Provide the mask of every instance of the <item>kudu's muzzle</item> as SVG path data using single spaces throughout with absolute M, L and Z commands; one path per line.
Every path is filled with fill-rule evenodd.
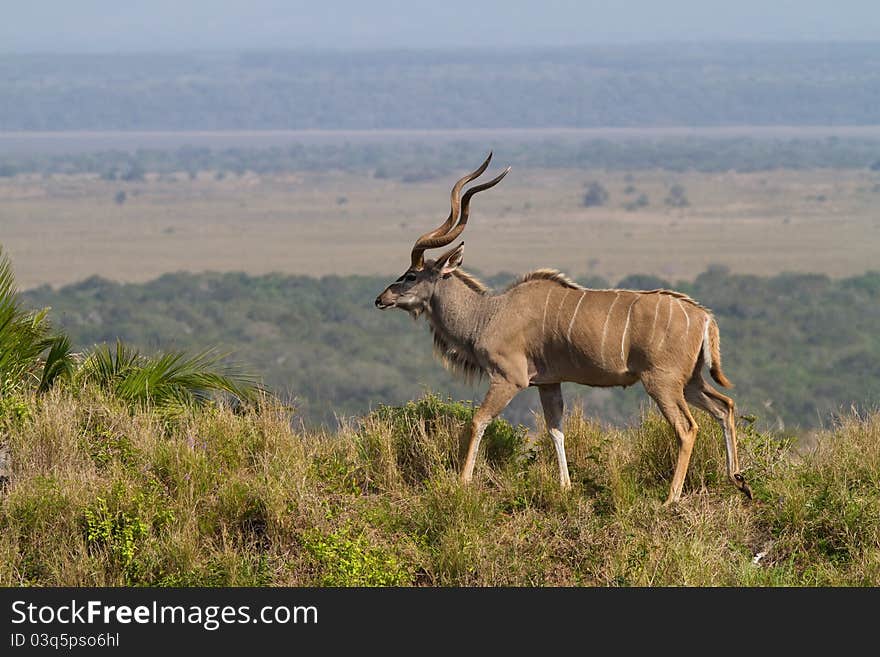
M 394 306 L 394 302 L 393 295 L 388 288 L 376 298 L 375 303 L 376 307 L 382 310 L 387 309 Z

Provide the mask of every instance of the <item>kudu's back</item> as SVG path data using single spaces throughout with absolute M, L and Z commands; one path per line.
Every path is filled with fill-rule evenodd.
M 685 295 L 670 291 L 594 290 L 582 288 L 557 272 L 543 270 L 527 275 L 501 295 L 497 317 L 491 322 L 490 339 L 496 349 L 521 350 L 528 365 L 530 384 L 570 381 L 593 386 L 626 386 L 638 381 L 642 373 L 652 369 L 679 369 L 683 383 L 690 375 L 703 351 L 713 319 L 708 311 Z

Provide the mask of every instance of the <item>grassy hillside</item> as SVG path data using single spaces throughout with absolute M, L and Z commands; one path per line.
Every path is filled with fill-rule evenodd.
M 389 280 L 381 277 L 312 277 L 273 275 L 254 277 L 238 273 L 196 274 L 170 274 L 145 284 L 118 284 L 96 278 L 55 290 L 46 287 L 31 291 L 23 298 L 34 307 L 52 306 L 51 317 L 70 335 L 76 349 L 119 337 L 148 350 L 167 348 L 198 350 L 210 344 L 235 351 L 235 356 L 263 375 L 268 386 L 285 398 L 292 395 L 303 420 L 333 424 L 336 417 L 361 414 L 381 403 L 400 404 L 427 388 L 464 399 L 480 399 L 486 384 L 469 387 L 459 384 L 431 357 L 431 339 L 423 323 L 415 325 L 401 312 L 378 313 L 372 302 Z M 725 370 L 737 386 L 733 393 L 741 412 L 758 416 L 760 426 L 818 426 L 851 406 L 872 409 L 880 398 L 880 335 L 880 273 L 835 280 L 823 275 L 781 275 L 773 277 L 734 275 L 717 269 L 676 286 L 714 310 L 720 326 Z M 588 415 L 619 423 L 635 418 L 648 399 L 639 385 L 626 390 L 599 390 L 570 385 L 567 396 L 583 395 Z M 530 410 L 540 406 L 533 390 L 518 395 L 506 417 L 516 422 L 529 422 Z M 617 282 L 623 287 L 642 289 L 669 286 L 669 282 L 654 277 L 632 276 Z M 583 280 L 590 285 L 605 286 L 602 280 Z M 503 288 L 504 276 L 489 281 Z
M 749 502 L 725 481 L 722 438 L 704 415 L 682 502 L 670 509 L 660 507 L 671 473 L 674 439 L 666 424 L 651 414 L 637 428 L 625 431 L 604 428 L 575 413 L 565 422 L 573 491 L 561 493 L 549 440 L 532 441 L 523 429 L 498 421 L 488 429 L 475 484 L 464 488 L 456 480 L 458 436 L 472 409 L 429 397 L 402 407 L 384 407 L 332 434 L 293 430 L 288 410 L 268 401 L 249 411 L 210 406 L 170 418 L 142 407 L 138 410 L 96 391 L 55 389 L 39 399 L 25 394 L 3 399 L 0 421 L 9 448 L 10 476 L 0 495 L 0 585 L 727 585 L 879 585 L 880 577 L 880 416 L 848 420 L 820 437 L 817 450 L 795 454 L 785 440 L 741 426 L 742 462 L 757 499 Z

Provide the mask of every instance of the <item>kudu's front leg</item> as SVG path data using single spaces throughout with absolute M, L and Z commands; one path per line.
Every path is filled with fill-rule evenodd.
M 522 388 L 506 381 L 499 381 L 491 383 L 482 403 L 475 413 L 469 428 L 469 438 L 467 450 L 460 478 L 463 483 L 468 483 L 472 480 L 475 463 L 483 433 L 488 425 L 509 403 Z

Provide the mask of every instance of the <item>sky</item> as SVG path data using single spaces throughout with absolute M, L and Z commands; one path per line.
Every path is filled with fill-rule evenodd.
M 532 47 L 672 41 L 829 41 L 880 40 L 880 0 L 549 0 L 522 2 L 515 0 L 327 0 L 323 2 L 289 0 L 0 0 L 0 52 L 135 52 L 305 48 L 336 49 L 454 48 L 461 47 Z

